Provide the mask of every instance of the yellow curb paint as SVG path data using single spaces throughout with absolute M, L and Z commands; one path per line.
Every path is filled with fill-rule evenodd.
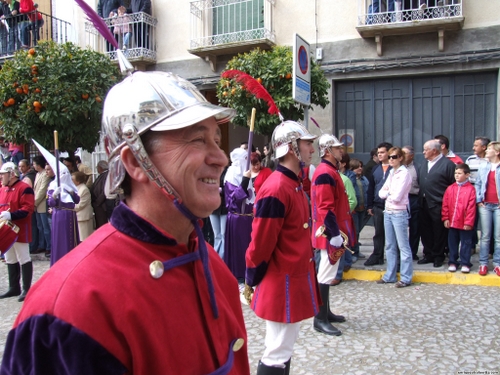
M 460 272 L 453 273 L 449 272 L 432 272 L 414 271 L 412 283 L 432 283 L 443 284 L 466 285 L 491 286 L 500 287 L 500 278 L 495 274 L 489 274 L 485 276 L 481 276 L 478 274 L 464 274 Z M 360 270 L 351 268 L 348 272 L 344 272 L 343 277 L 346 280 L 375 281 L 380 279 L 384 275 L 385 271 L 369 270 Z

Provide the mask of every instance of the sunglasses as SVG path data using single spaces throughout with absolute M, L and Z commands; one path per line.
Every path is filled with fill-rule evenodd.
M 399 158 L 399 156 L 397 155 L 391 155 L 387 158 L 395 160 Z

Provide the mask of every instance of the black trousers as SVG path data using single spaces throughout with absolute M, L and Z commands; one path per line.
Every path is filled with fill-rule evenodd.
M 447 245 L 448 231 L 441 220 L 441 214 L 442 204 L 429 208 L 427 200 L 423 199 L 419 213 L 419 225 L 422 243 L 424 248 L 423 253 L 424 253 L 424 257 L 430 260 L 443 262 L 445 257 L 444 250 Z
M 419 210 L 420 208 L 418 202 L 418 195 L 409 195 L 410 213 L 411 216 L 409 220 L 409 242 L 413 257 L 417 255 L 420 239 L 419 222 Z
M 375 206 L 372 208 L 373 216 L 373 220 L 375 232 L 373 239 L 373 245 L 374 247 L 372 255 L 369 257 L 375 257 L 379 260 L 384 260 L 385 237 L 384 218 L 383 208 L 380 208 Z

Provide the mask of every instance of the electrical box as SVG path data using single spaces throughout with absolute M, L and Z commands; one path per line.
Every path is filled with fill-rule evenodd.
M 322 48 L 316 48 L 316 60 L 322 60 L 323 56 L 323 52 Z

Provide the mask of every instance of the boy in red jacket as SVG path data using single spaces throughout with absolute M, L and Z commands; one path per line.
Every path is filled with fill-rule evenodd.
M 442 213 L 442 219 L 445 227 L 449 229 L 448 235 L 449 257 L 449 266 L 448 271 L 455 272 L 458 266 L 459 244 L 461 244 L 460 251 L 460 260 L 462 273 L 469 273 L 472 265 L 470 262 L 472 245 L 474 223 L 476 212 L 476 205 L 475 200 L 476 194 L 474 186 L 468 181 L 470 174 L 470 169 L 468 165 L 462 163 L 456 165 L 455 172 L 455 177 L 456 183 L 449 186 L 446 190 L 443 198 Z

